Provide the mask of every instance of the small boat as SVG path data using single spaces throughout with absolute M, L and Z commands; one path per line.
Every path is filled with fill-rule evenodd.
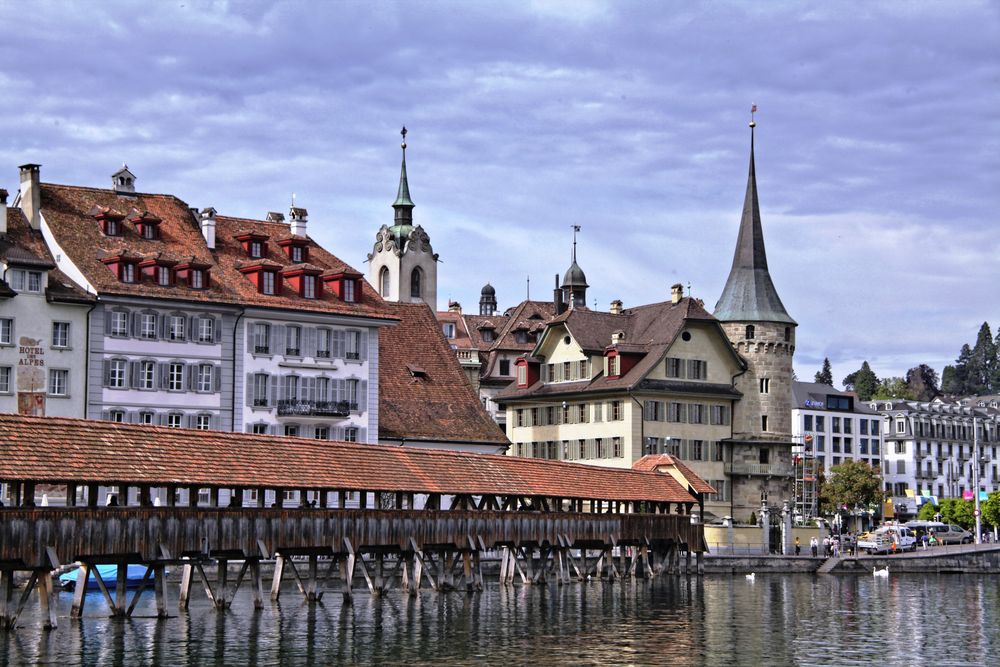
M 126 588 L 138 588 L 146 574 L 147 566 L 138 564 L 128 564 L 126 575 Z M 101 564 L 94 567 L 99 573 L 109 591 L 115 590 L 117 583 L 117 564 Z M 74 590 L 78 581 L 79 569 L 74 569 L 59 576 L 60 587 L 66 590 Z M 86 590 L 100 590 L 96 577 L 91 573 L 87 580 Z M 147 585 L 152 585 L 152 578 Z

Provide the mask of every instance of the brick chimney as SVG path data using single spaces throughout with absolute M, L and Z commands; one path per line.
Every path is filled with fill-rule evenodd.
M 21 209 L 32 228 L 36 230 L 40 229 L 41 214 L 40 193 L 40 164 L 29 164 L 20 165 L 20 193 Z
M 448 311 L 449 313 L 461 315 L 462 311 L 461 304 L 456 301 L 449 301 L 448 306 Z
M 678 283 L 671 286 L 671 300 L 672 304 L 677 304 L 682 300 L 683 296 L 683 284 Z
M 293 236 L 306 237 L 307 219 L 308 214 L 306 209 L 298 207 L 292 206 L 289 211 L 290 232 Z
M 214 250 L 216 246 L 216 217 L 217 211 L 213 207 L 209 207 L 202 210 L 200 214 L 200 224 L 202 233 L 209 249 Z
M 610 313 L 614 315 L 621 315 L 623 308 L 623 301 L 615 299 L 611 302 L 610 307 Z

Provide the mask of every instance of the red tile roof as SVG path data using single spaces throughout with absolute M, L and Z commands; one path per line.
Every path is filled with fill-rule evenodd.
M 380 329 L 379 396 L 380 401 L 379 424 L 379 438 L 494 444 L 500 446 L 510 444 L 504 434 L 486 412 L 443 334 L 433 312 L 425 304 L 406 304 L 386 303 L 387 311 L 400 319 L 399 325 Z M 423 370 L 422 377 L 415 377 L 410 368 Z
M 447 451 L 169 428 L 72 419 L 1 414 L 0 419 L 0 479 L 57 483 L 64 482 L 196 486 L 331 489 L 457 494 L 538 496 L 589 499 L 692 503 L 696 501 L 671 475 L 553 461 Z
M 7 216 L 7 233 L 0 238 L 0 255 L 6 257 L 12 264 L 30 257 L 34 257 L 37 268 L 48 268 L 56 265 L 40 232 L 32 229 L 19 208 L 7 208 L 0 213 Z M 92 303 L 96 298 L 79 287 L 58 269 L 49 269 L 48 274 L 48 286 L 46 296 L 51 302 Z
M 683 477 L 694 491 L 698 493 L 717 493 L 716 489 L 709 484 L 698 475 L 680 459 L 667 454 L 660 454 L 656 455 L 645 455 L 633 464 L 632 469 L 643 471 L 655 471 L 673 468 Z

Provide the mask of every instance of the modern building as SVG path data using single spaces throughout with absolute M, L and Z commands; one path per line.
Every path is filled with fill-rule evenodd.
M 7 208 L 7 191 L 0 190 L 0 324 L 0 411 L 5 412 L 41 416 L 83 417 L 85 413 L 87 328 L 88 312 L 95 306 L 95 298 L 76 286 L 58 269 L 40 234 L 32 227 L 19 208 Z
M 403 138 L 401 146 L 403 154 L 397 198 L 392 205 L 394 212 L 393 226 L 383 225 L 376 234 L 376 239 L 372 252 L 368 254 L 369 270 L 368 280 L 382 298 L 388 301 L 408 303 L 426 303 L 435 311 L 437 303 L 437 266 L 438 256 L 433 251 L 428 235 L 421 225 L 413 225 L 413 209 L 415 205 L 410 197 L 405 157 L 407 131 L 404 126 L 401 133 Z
M 877 470 L 882 471 L 882 416 L 867 403 L 858 401 L 853 393 L 836 390 L 828 385 L 815 383 L 793 382 L 792 434 L 795 476 L 795 493 L 796 513 L 804 517 L 819 516 L 819 509 L 817 503 L 820 477 L 834 466 L 849 461 L 864 462 Z
M 507 412 L 507 429 L 512 455 L 582 462 L 595 465 L 630 468 L 646 454 L 668 454 L 683 460 L 715 489 L 704 509 L 720 517 L 734 513 L 730 483 L 732 416 L 740 394 L 733 389 L 733 378 L 747 370 L 718 323 L 697 300 L 684 296 L 680 284 L 673 287 L 671 300 L 624 310 L 618 303 L 612 312 L 599 312 L 577 307 L 561 312 L 547 323 L 532 351 L 515 362 L 516 381 L 496 396 Z
M 761 503 L 776 505 L 793 498 L 792 411 L 792 389 L 796 323 L 788 314 L 770 277 L 764 243 L 755 172 L 754 135 L 755 122 L 751 121 L 751 142 L 748 181 L 736 248 L 730 273 L 714 312 L 736 351 L 746 363 L 746 372 L 735 378 L 734 386 L 742 397 L 735 407 L 733 421 L 731 474 L 735 508 L 760 507 Z M 742 521 L 748 517 L 737 514 L 735 518 Z
M 1000 411 L 995 400 L 988 397 L 972 397 L 949 403 L 938 399 L 928 402 L 902 400 L 872 401 L 867 406 L 882 415 L 884 446 L 884 490 L 896 517 L 904 520 L 916 514 L 921 503 L 934 499 L 974 497 L 976 489 L 987 494 L 1000 489 L 997 452 L 1000 435 Z

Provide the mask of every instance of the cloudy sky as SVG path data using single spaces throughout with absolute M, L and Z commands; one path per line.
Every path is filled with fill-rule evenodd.
M 730 268 L 746 181 L 750 102 L 757 102 L 757 174 L 770 268 L 787 310 L 799 323 L 796 371 L 809 379 L 828 355 L 837 381 L 867 359 L 879 375 L 899 374 L 921 362 L 941 370 L 986 320 L 1000 326 L 1000 8 L 989 2 L 894 3 L 482 2 L 435 3 L 95 2 L 2 2 L 0 186 L 17 190 L 17 164 L 39 162 L 44 181 L 104 187 L 123 161 L 137 174 L 140 191 L 172 193 L 196 207 L 214 206 L 223 214 L 258 217 L 296 202 L 309 209 L 311 235 L 364 273 L 376 230 L 391 219 L 399 168 L 399 128 L 408 127 L 408 168 L 416 215 L 439 254 L 439 308 L 454 300 L 477 313 L 479 288 L 489 280 L 504 308 L 525 297 L 550 298 L 554 276 L 568 267 L 573 224 L 580 224 L 579 260 L 591 285 L 587 301 L 604 310 L 617 297 L 630 306 L 669 298 L 670 284 L 681 281 L 713 309 Z

